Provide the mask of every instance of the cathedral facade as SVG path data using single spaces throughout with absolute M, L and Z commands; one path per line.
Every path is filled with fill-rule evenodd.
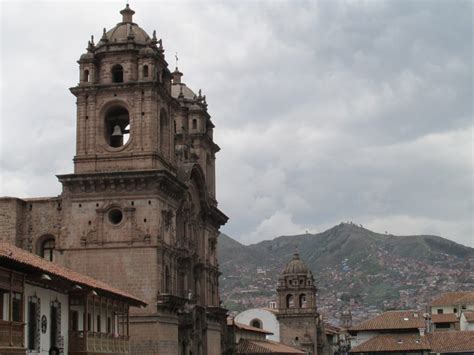
M 227 218 L 217 207 L 215 181 L 215 156 L 220 149 L 213 139 L 214 126 L 208 113 L 206 99 L 200 92 L 196 94 L 182 82 L 182 74 L 177 68 L 171 72 L 165 59 L 163 45 L 154 32 L 151 37 L 133 21 L 134 12 L 128 5 L 121 12 L 122 20 L 110 30 L 105 29 L 99 41 L 89 40 L 87 51 L 78 60 L 80 77 L 79 84 L 70 90 L 77 100 L 76 132 L 76 151 L 74 159 L 74 173 L 58 176 L 63 191 L 58 197 L 27 199 L 5 197 L 0 199 L 0 241 L 6 241 L 55 262 L 113 285 L 146 301 L 148 306 L 130 313 L 131 353 L 136 354 L 222 354 L 225 350 L 224 338 L 226 312 L 220 305 L 218 281 L 217 242 L 220 226 L 226 223 Z M 97 332 L 94 321 L 84 320 L 89 332 Z

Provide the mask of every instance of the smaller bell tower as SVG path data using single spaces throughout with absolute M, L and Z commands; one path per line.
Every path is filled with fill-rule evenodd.
M 314 284 L 314 278 L 311 271 L 300 258 L 299 253 L 295 252 L 292 259 L 286 266 L 280 277 L 277 288 L 278 298 L 278 311 L 277 318 L 280 324 L 280 339 L 283 344 L 299 348 L 308 354 L 313 355 L 317 354 L 318 342 L 318 334 L 319 316 L 316 305 L 316 287 Z

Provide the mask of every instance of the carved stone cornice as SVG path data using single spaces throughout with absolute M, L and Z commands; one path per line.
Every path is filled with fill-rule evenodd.
M 157 297 L 157 308 L 158 310 L 162 310 L 164 309 L 172 312 L 176 312 L 180 309 L 186 304 L 187 300 L 184 298 L 169 294 L 159 294 Z
M 83 196 L 93 194 L 138 192 L 149 193 L 155 193 L 162 192 L 173 199 L 178 200 L 182 197 L 187 187 L 174 176 L 165 170 L 146 170 L 144 171 L 132 171 L 114 172 L 92 173 L 61 175 L 57 176 L 63 187 L 63 194 L 78 195 Z
M 226 224 L 229 218 L 221 211 L 216 207 L 214 206 L 210 206 L 210 209 L 207 215 L 208 219 L 208 220 L 214 227 L 218 228 L 223 225 Z
M 212 321 L 219 322 L 219 323 L 225 321 L 227 317 L 228 310 L 224 308 L 217 306 L 206 307 L 206 313 L 207 319 Z

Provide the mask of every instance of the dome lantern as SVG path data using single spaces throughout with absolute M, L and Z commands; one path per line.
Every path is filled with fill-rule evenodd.
M 135 11 L 134 11 L 130 8 L 128 3 L 127 3 L 125 8 L 119 12 L 122 14 L 122 22 L 125 23 L 132 23 L 132 19 L 134 14 L 135 14 Z

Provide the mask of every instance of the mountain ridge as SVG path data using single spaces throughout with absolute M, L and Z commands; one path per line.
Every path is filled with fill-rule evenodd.
M 224 234 L 220 235 L 219 250 L 219 260 L 222 274 L 221 285 L 224 303 L 231 309 L 245 308 L 248 304 L 257 306 L 275 297 L 276 284 L 279 274 L 297 248 L 301 257 L 313 271 L 319 289 L 318 296 L 329 313 L 335 316 L 341 307 L 347 307 L 347 302 L 341 302 L 341 294 L 354 306 L 365 308 L 378 308 L 414 306 L 416 299 L 426 303 L 433 294 L 443 290 L 474 289 L 474 284 L 469 279 L 469 273 L 474 263 L 474 249 L 438 236 L 426 235 L 399 236 L 376 233 L 360 226 L 350 223 L 342 223 L 320 233 L 312 234 L 286 235 L 248 245 L 244 245 Z M 246 298 L 237 296 L 243 291 L 254 296 Z

